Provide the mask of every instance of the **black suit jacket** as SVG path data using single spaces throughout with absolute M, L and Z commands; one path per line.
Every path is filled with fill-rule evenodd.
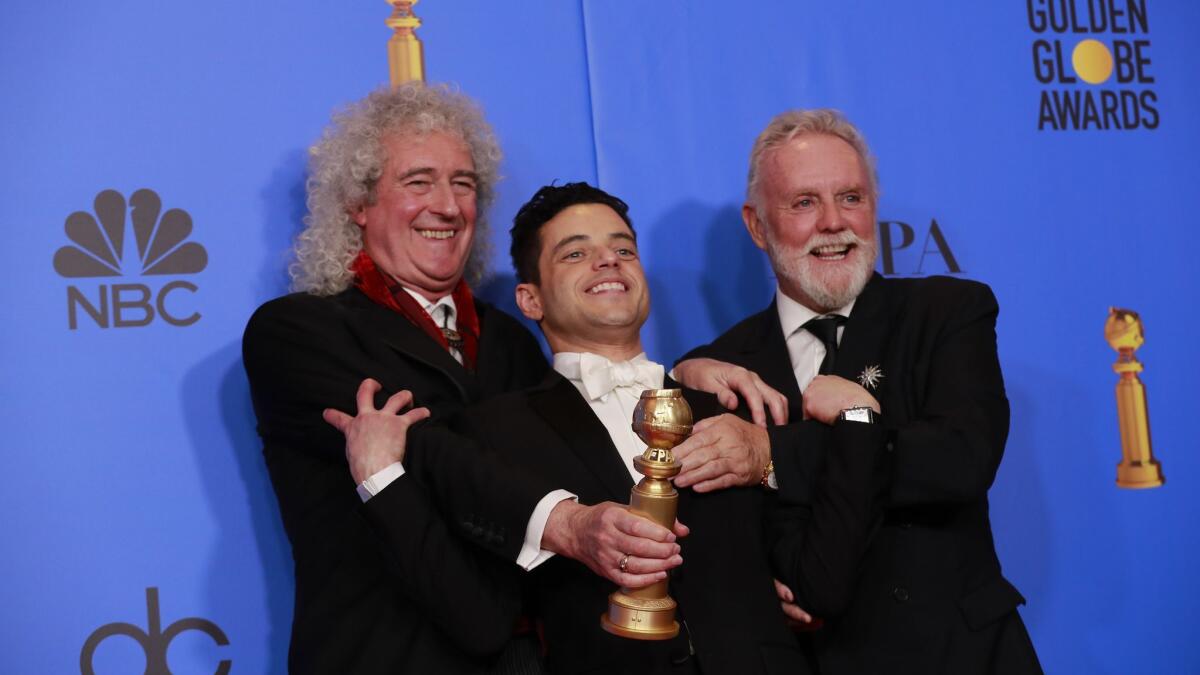
M 649 642 L 620 638 L 603 631 L 599 623 L 614 585 L 575 561 L 556 556 L 535 569 L 528 580 L 533 597 L 533 612 L 542 620 L 550 673 L 637 673 L 670 672 L 672 661 L 686 660 L 691 649 L 705 675 L 757 673 L 803 673 L 812 671 L 785 623 L 771 580 L 764 540 L 762 513 L 767 493 L 756 486 L 701 494 L 688 489 L 680 490 L 679 519 L 690 526 L 691 534 L 681 540 L 683 565 L 672 573 L 670 592 L 677 601 L 684 629 L 675 641 Z M 534 474 L 543 482 L 576 492 L 584 505 L 608 501 L 628 503 L 633 482 L 606 430 L 574 386 L 552 371 L 542 384 L 530 390 L 498 397 L 467 411 L 471 429 L 480 446 L 526 474 Z M 833 481 L 841 492 L 838 504 L 824 512 L 824 535 L 802 545 L 822 550 L 826 562 L 860 554 L 873 503 L 867 484 L 881 453 L 859 438 L 837 464 L 842 474 Z M 697 419 L 722 412 L 712 396 L 684 390 Z M 829 577 L 852 576 L 851 566 L 831 565 Z M 845 588 L 847 580 L 833 582 Z M 851 488 L 839 481 L 853 481 Z
M 869 543 L 850 602 L 843 606 L 822 601 L 818 592 L 788 564 L 796 557 L 777 546 L 773 552 L 781 575 L 798 591 L 800 605 L 831 614 L 814 636 L 823 673 L 922 673 L 1041 672 L 1037 659 L 1016 609 L 1025 600 L 1001 574 L 990 527 L 987 494 L 1001 460 L 1008 429 L 1009 411 L 997 355 L 994 326 L 998 308 L 992 292 L 983 284 L 950 278 L 886 279 L 875 274 L 856 301 L 840 341 L 835 374 L 856 381 L 872 365 L 883 375 L 872 392 L 881 404 L 886 435 L 879 440 L 892 455 L 894 473 L 884 523 Z M 802 420 L 802 402 L 774 304 L 738 324 L 709 345 L 693 351 L 687 356 L 707 356 L 748 367 L 789 398 L 791 420 Z M 830 457 L 829 427 L 814 421 L 802 421 L 769 430 L 782 501 L 788 504 L 817 504 L 816 477 Z
M 298 673 L 478 672 L 509 638 L 519 603 L 517 568 L 463 542 L 433 509 L 428 487 L 408 473 L 394 483 L 407 489 L 386 490 L 362 505 L 345 461 L 343 436 L 321 419 L 324 407 L 355 411 L 355 392 L 363 378 L 372 377 L 384 384 L 376 405 L 401 388 L 413 391 L 417 406 L 429 406 L 436 418 L 444 418 L 485 397 L 537 383 L 548 367 L 536 340 L 511 317 L 484 303 L 476 302 L 482 329 L 476 374 L 468 373 L 437 343 L 403 317 L 374 303 L 354 288 L 326 298 L 297 293 L 268 302 L 253 315 L 244 333 L 243 354 L 266 461 L 295 559 L 296 594 L 288 670 Z M 513 511 L 530 510 L 546 489 L 513 485 L 510 492 Z M 460 462 L 456 479 L 472 485 L 492 480 L 475 462 Z M 510 547 L 508 532 L 492 528 L 489 536 L 498 547 Z M 518 548 L 524 531 L 514 534 Z

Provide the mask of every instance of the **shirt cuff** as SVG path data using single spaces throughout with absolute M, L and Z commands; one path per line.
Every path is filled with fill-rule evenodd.
M 394 462 L 383 469 L 370 476 L 355 488 L 363 503 L 367 502 L 372 497 L 376 495 L 395 480 L 403 475 L 405 471 L 401 462 Z
M 541 539 L 550 514 L 554 507 L 560 502 L 567 499 L 578 501 L 577 495 L 564 490 L 558 489 L 549 493 L 538 502 L 527 524 L 525 540 L 516 560 L 517 564 L 527 571 L 534 569 L 555 554 L 541 548 Z

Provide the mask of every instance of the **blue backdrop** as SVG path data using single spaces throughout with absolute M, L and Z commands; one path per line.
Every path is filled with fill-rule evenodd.
M 1196 378 L 1197 229 L 1187 225 L 1187 200 L 1197 178 L 1200 4 L 1183 1 L 1013 0 L 991 3 L 778 0 L 763 2 L 589 0 L 497 3 L 426 0 L 418 5 L 430 81 L 452 81 L 482 102 L 507 151 L 499 202 L 493 211 L 496 251 L 507 251 L 507 222 L 536 187 L 556 179 L 593 181 L 630 202 L 651 282 L 655 308 L 644 335 L 650 356 L 667 362 L 768 302 L 775 283 L 738 219 L 750 141 L 775 112 L 795 106 L 838 106 L 863 128 L 880 159 L 883 272 L 896 275 L 950 273 L 989 282 L 1000 299 L 999 344 L 1014 416 L 1009 444 L 992 496 L 993 523 L 1005 572 L 1030 600 L 1022 610 L 1048 672 L 1156 673 L 1200 670 L 1200 647 L 1194 637 L 1200 551 L 1194 531 L 1200 469 L 1190 432 Z M 137 0 L 84 4 L 50 0 L 7 7 L 0 31 L 0 87 L 4 92 L 0 222 L 13 238 L 2 250 L 10 328 L 4 332 L 3 424 L 8 430 L 0 496 L 6 554 L 0 564 L 5 623 L 0 642 L 9 672 L 141 672 L 145 658 L 166 652 L 173 673 L 212 673 L 224 659 L 238 672 L 283 672 L 291 607 L 290 553 L 259 452 L 239 350 L 241 329 L 256 305 L 285 291 L 286 252 L 303 214 L 304 153 L 336 108 L 386 81 L 387 4 L 217 0 L 186 4 Z M 1159 490 L 1127 491 L 1113 485 L 1119 452 L 1110 351 L 1101 333 L 1110 304 L 1137 309 L 1146 323 L 1145 363 L 1155 450 L 1169 482 Z M 204 269 L 152 275 L 136 243 L 136 216 L 95 202 L 108 189 L 127 201 L 144 188 L 191 219 L 172 242 L 204 247 Z M 105 276 L 75 276 L 55 258 L 63 247 L 103 249 L 88 214 L 125 236 Z M 482 294 L 510 307 L 513 280 L 505 257 Z M 1110 74 L 1076 48 L 1090 38 L 1114 61 Z M 136 639 L 102 637 L 123 621 Z M 160 633 L 188 618 L 186 629 L 169 642 Z

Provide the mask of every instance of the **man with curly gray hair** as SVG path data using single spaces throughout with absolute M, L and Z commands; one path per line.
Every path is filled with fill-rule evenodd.
M 353 409 L 359 382 L 371 376 L 382 393 L 411 390 L 413 402 L 445 420 L 473 401 L 539 382 L 548 366 L 535 338 L 511 316 L 473 297 L 468 281 L 479 279 L 487 256 L 486 208 L 492 203 L 501 154 L 493 133 L 476 104 L 445 87 L 409 84 L 376 91 L 339 113 L 311 152 L 306 227 L 297 239 L 291 272 L 295 293 L 266 303 L 250 318 L 242 347 L 265 457 L 295 560 L 296 597 L 288 664 L 292 673 L 485 672 L 512 636 L 511 617 L 519 600 L 515 567 L 453 537 L 421 488 L 378 492 L 391 481 L 411 482 L 397 463 L 355 486 L 344 460 L 342 435 L 321 419 L 325 408 Z M 362 511 L 380 513 L 413 544 L 399 551 L 384 548 Z
M 392 90 L 379 90 L 338 114 L 321 139 L 311 150 L 310 174 L 306 184 L 309 213 L 295 246 L 296 261 L 289 267 L 295 290 L 330 296 L 346 289 L 354 279 L 353 263 L 365 246 L 375 263 L 396 266 L 385 271 L 424 293 L 443 295 L 464 275 L 472 283 L 480 282 L 486 266 L 489 242 L 487 212 L 494 199 L 501 152 L 491 128 L 471 100 L 446 88 L 408 85 Z M 431 167 L 390 165 L 388 158 L 413 157 L 413 139 L 422 139 L 420 150 L 456 154 L 459 164 L 451 169 L 448 193 L 435 194 Z M 430 201 L 430 213 L 443 223 L 391 233 L 393 250 L 388 251 L 387 225 L 395 229 L 405 219 L 397 213 L 389 225 L 385 209 L 395 200 L 420 196 Z M 400 234 L 414 237 L 401 242 Z
M 372 409 L 394 416 L 410 404 L 452 427 L 457 414 L 471 403 L 537 384 L 548 365 L 534 337 L 512 317 L 472 296 L 469 282 L 479 278 L 486 255 L 485 211 L 493 199 L 500 153 L 490 128 L 472 101 L 443 87 L 409 84 L 373 93 L 339 114 L 312 151 L 306 228 L 297 239 L 291 272 L 296 293 L 265 303 L 250 320 L 244 336 L 243 353 L 266 460 L 295 559 L 296 597 L 288 668 L 295 673 L 357 672 L 531 672 L 538 659 L 518 656 L 522 641 L 509 642 L 520 594 L 518 574 L 555 552 L 582 561 L 625 586 L 633 575 L 599 560 L 637 553 L 643 560 L 640 577 L 661 576 L 678 561 L 675 534 L 610 503 L 577 508 L 553 486 L 454 451 L 455 443 L 433 463 L 415 459 L 378 466 L 346 462 L 342 434 L 322 421 L 324 411 Z M 692 386 L 735 399 L 734 391 L 759 402 L 757 415 L 762 418 L 764 397 L 781 411 L 783 398 L 744 369 L 698 369 Z M 487 496 L 491 511 L 450 518 L 438 510 L 464 493 Z M 517 565 L 482 551 L 499 549 Z

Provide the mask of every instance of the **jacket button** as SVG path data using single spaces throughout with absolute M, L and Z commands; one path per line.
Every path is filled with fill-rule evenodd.
M 892 592 L 893 597 L 899 602 L 907 602 L 909 599 L 909 593 L 906 588 L 900 587 L 895 587 Z
M 886 443 L 885 447 L 886 451 L 890 453 L 894 451 L 894 444 L 890 441 Z
M 899 523 L 899 527 L 902 529 L 906 530 L 911 529 L 913 525 L 912 522 L 907 521 Z

